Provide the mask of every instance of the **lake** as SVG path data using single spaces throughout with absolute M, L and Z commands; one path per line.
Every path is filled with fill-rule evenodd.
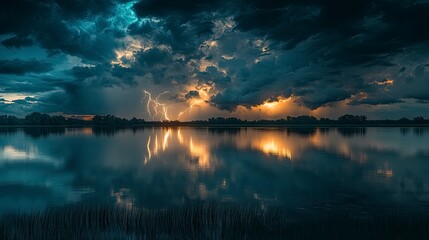
M 280 207 L 298 215 L 325 212 L 349 212 L 364 216 L 369 213 L 394 211 L 409 214 L 425 212 L 429 205 L 429 128 L 206 128 L 180 127 L 172 128 L 151 127 L 134 129 L 90 128 L 0 128 L 0 213 L 30 210 L 41 210 L 47 207 L 84 202 L 102 202 L 125 207 L 164 208 L 181 205 L 191 201 L 212 201 L 254 204 L 262 208 Z

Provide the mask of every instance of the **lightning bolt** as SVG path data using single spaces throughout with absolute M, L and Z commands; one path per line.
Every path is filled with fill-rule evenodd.
M 203 100 L 198 100 L 200 101 L 196 101 L 194 102 L 183 111 L 178 114 L 178 119 L 180 119 L 181 115 L 189 111 L 190 115 L 191 114 L 193 107 L 194 106 L 199 104 L 205 101 Z
M 152 94 L 144 89 L 144 99 L 147 99 L 147 103 L 146 105 L 147 111 L 150 117 L 154 120 L 156 116 L 161 115 L 161 119 L 165 120 L 170 121 L 170 118 L 168 116 L 168 105 L 159 102 L 159 98 L 163 95 L 164 95 L 171 92 L 165 91 L 160 94 L 155 98 L 152 98 Z M 155 111 L 153 112 L 151 111 L 151 107 Z M 142 101 L 143 103 L 143 98 Z
M 168 114 L 168 107 L 171 106 L 161 102 L 160 101 L 160 97 L 171 92 L 165 91 L 159 94 L 157 97 L 153 98 L 151 93 L 145 90 L 143 90 L 144 92 L 144 96 L 141 101 L 143 103 L 145 98 L 146 100 L 146 110 L 153 121 L 157 116 L 161 120 L 165 120 L 170 121 L 170 118 Z M 206 101 L 202 99 L 199 100 L 193 99 L 190 101 L 193 101 L 186 109 L 180 112 L 177 116 L 177 120 L 179 120 L 182 115 L 188 112 L 190 115 L 192 112 L 192 110 L 195 105 L 200 105 L 198 104 L 202 103 Z

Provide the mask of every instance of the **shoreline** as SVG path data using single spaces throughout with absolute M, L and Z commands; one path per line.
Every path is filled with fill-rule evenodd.
M 265 127 L 270 128 L 356 128 L 377 127 L 381 128 L 396 127 L 425 127 L 423 128 L 429 127 L 429 123 L 384 123 L 355 124 L 251 124 L 253 123 L 245 124 L 212 124 L 190 123 L 145 123 L 147 124 L 127 125 L 60 125 L 0 125 L 0 128 L 89 128 L 134 128 L 157 127 L 187 127 L 210 128 L 261 128 Z

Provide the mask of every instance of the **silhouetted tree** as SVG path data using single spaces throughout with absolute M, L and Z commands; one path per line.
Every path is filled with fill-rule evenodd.
M 412 120 L 416 123 L 424 123 L 426 121 L 422 116 L 418 116 L 419 117 L 416 117 Z
M 242 123 L 244 122 L 240 119 L 232 117 L 228 118 L 218 117 L 216 118 L 209 118 L 208 121 L 209 123 L 214 124 L 237 124 Z
M 50 124 L 55 125 L 62 125 L 66 124 L 66 120 L 64 116 L 56 115 L 51 117 L 50 118 Z
M 104 115 L 106 116 L 95 115 L 91 122 L 92 123 L 96 125 L 126 125 L 130 124 L 128 120 L 124 118 L 120 118 L 113 115 Z
M 26 116 L 24 120 L 25 124 L 34 125 L 49 125 L 50 123 L 50 116 L 47 114 L 43 114 L 38 112 L 34 112 Z
M 346 114 L 348 115 L 344 115 L 338 118 L 338 122 L 343 123 L 362 123 L 366 121 L 366 116 L 360 115 L 350 115 Z
M 401 123 L 407 123 L 411 121 L 407 118 L 402 118 L 397 121 Z
M 8 125 L 16 125 L 20 124 L 20 119 L 16 118 L 18 117 L 13 116 L 9 116 L 11 115 L 7 116 L 7 119 Z
M 302 115 L 302 116 L 295 117 L 287 116 L 287 119 L 288 123 L 306 124 L 308 124 L 317 123 L 318 121 L 316 117 L 306 115 Z
M 146 121 L 142 119 L 138 119 L 134 117 L 130 120 L 129 119 L 129 123 L 135 125 L 144 124 L 145 122 Z
M 0 115 L 0 125 L 8 125 L 8 121 L 7 117 L 9 116 L 6 115 Z
M 334 120 L 327 118 L 320 118 L 319 122 L 322 123 L 326 124 L 331 123 L 335 123 L 335 120 Z
M 421 116 L 415 117 L 412 121 L 406 118 L 402 118 L 398 120 L 377 120 L 367 121 L 366 117 L 362 115 L 352 115 L 348 114 L 340 117 L 336 121 L 328 118 L 322 118 L 319 120 L 313 116 L 305 115 L 295 117 L 287 116 L 286 119 L 268 120 L 264 119 L 248 121 L 233 117 L 228 118 L 220 117 L 215 117 L 209 118 L 207 121 L 199 120 L 188 122 L 194 124 L 236 124 L 247 125 L 251 124 L 272 125 L 297 124 L 333 124 L 337 123 L 350 124 L 362 124 L 367 123 L 386 124 L 399 123 L 403 124 L 412 123 L 429 123 L 429 120 Z M 138 119 L 134 117 L 129 120 L 124 118 L 120 118 L 113 115 L 95 115 L 92 120 L 86 121 L 81 119 L 65 118 L 64 116 L 58 115 L 51 116 L 47 114 L 36 112 L 34 112 L 22 118 L 18 118 L 14 116 L 6 115 L 0 115 L 0 125 L 18 125 L 22 124 L 31 125 L 91 125 L 114 126 L 120 126 L 143 125 L 148 123 L 143 119 Z M 148 124 L 182 124 L 178 121 L 163 121 L 153 122 L 153 121 Z

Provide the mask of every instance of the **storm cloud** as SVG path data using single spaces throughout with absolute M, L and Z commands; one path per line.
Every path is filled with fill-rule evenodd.
M 35 60 L 25 61 L 17 59 L 13 59 L 15 60 L 0 60 L 0 74 L 12 74 L 21 75 L 27 73 L 39 73 L 48 72 L 53 69 L 51 64 L 48 63 Z
M 429 3 L 421 0 L 353 0 L 349 1 L 331 0 L 282 1 L 266 0 L 177 1 L 171 0 L 71 0 L 6 0 L 0 11 L 0 75 L 1 79 L 0 94 L 9 104 L 0 104 L 0 112 L 27 113 L 34 110 L 69 113 L 137 115 L 142 111 L 131 107 L 140 103 L 143 88 L 159 93 L 169 90 L 169 101 L 179 103 L 202 99 L 212 107 L 227 114 L 234 113 L 240 106 L 249 109 L 280 97 L 292 97 L 294 104 L 312 111 L 324 107 L 344 106 L 370 108 L 374 106 L 397 106 L 399 112 L 401 104 L 413 102 L 416 110 L 409 113 L 420 115 L 421 107 L 426 108 L 429 101 L 429 17 Z

